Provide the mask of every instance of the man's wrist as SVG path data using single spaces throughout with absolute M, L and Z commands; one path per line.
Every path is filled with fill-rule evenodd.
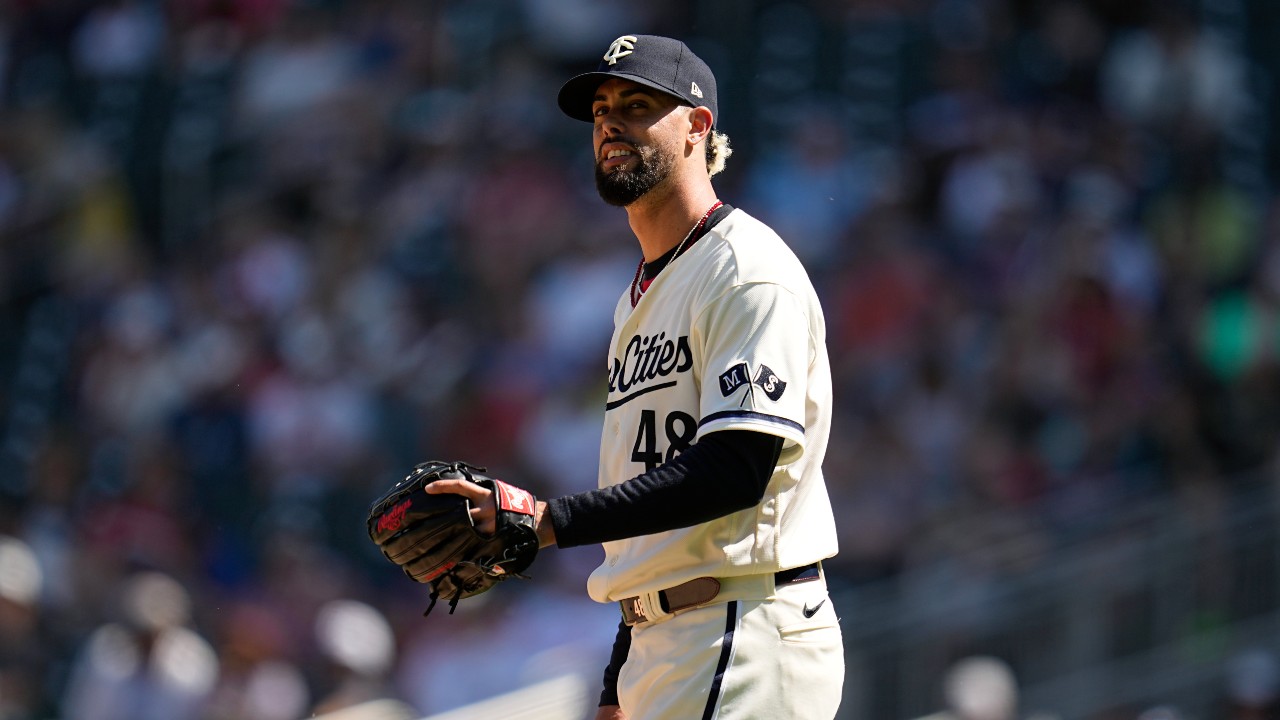
M 539 542 L 539 547 L 542 548 L 548 547 L 556 544 L 555 532 L 550 515 L 547 511 L 547 503 L 542 501 L 537 501 L 535 509 L 535 529 Z

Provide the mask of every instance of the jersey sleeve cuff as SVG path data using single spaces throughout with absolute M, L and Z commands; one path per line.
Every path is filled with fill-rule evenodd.
M 698 436 L 702 437 L 709 433 L 724 430 L 750 430 L 781 437 L 791 444 L 804 447 L 804 428 L 802 424 L 781 416 L 745 410 L 734 410 L 713 413 L 703 418 L 699 423 Z

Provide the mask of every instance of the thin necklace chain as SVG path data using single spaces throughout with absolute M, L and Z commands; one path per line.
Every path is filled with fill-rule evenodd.
M 668 263 L 674 261 L 683 251 L 686 244 L 707 221 L 712 213 L 723 204 L 718 199 L 695 224 L 677 246 L 675 251 Z M 640 289 L 640 283 L 645 263 L 642 257 L 631 286 L 630 298 L 633 307 L 637 304 L 640 297 L 644 294 L 644 290 Z

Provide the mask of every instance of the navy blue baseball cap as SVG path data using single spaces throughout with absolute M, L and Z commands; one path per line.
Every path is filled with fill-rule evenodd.
M 593 122 L 592 105 L 597 90 L 602 83 L 612 78 L 630 80 L 674 96 L 683 103 L 693 107 L 705 106 L 712 112 L 714 126 L 719 120 L 715 78 L 710 68 L 681 41 L 666 37 L 647 35 L 623 35 L 611 43 L 595 71 L 575 76 L 564 84 L 558 94 L 558 105 L 568 117 L 587 122 Z

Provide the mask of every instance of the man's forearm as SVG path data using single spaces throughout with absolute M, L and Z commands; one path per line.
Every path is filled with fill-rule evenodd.
M 618 485 L 551 499 L 546 505 L 538 526 L 539 537 L 562 547 L 572 547 L 643 535 L 697 524 L 756 504 L 762 498 L 782 448 L 783 440 L 779 437 L 751 430 L 728 430 L 711 433 L 669 462 Z

